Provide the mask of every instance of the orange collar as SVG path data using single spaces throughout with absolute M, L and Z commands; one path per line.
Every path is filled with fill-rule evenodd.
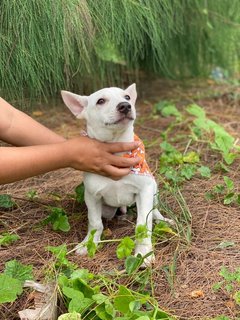
M 139 163 L 133 167 L 131 168 L 131 172 L 129 173 L 140 175 L 150 176 L 153 177 L 153 176 L 149 167 L 146 161 L 145 156 L 145 148 L 143 143 L 141 139 L 136 135 L 134 135 L 134 141 L 140 142 L 140 144 L 138 148 L 127 153 L 123 155 L 123 157 L 128 158 L 133 158 L 138 157 L 141 159 Z

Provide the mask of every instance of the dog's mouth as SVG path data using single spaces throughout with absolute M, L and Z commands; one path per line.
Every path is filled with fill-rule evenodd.
M 134 118 L 130 116 L 124 116 L 120 118 L 115 121 L 111 122 L 107 122 L 104 124 L 108 126 L 110 125 L 125 124 L 131 121 L 134 121 Z

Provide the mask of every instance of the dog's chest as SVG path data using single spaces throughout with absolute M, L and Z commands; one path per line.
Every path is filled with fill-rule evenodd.
M 86 190 L 94 197 L 103 200 L 103 202 L 112 207 L 127 206 L 133 204 L 136 200 L 136 196 L 140 191 L 144 185 L 144 181 L 146 177 L 136 177 L 133 175 L 129 175 L 125 177 L 118 181 L 114 181 L 108 178 L 103 177 L 95 174 L 87 173 L 84 178 L 84 182 Z

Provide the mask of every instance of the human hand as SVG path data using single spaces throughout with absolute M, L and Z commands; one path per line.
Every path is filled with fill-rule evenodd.
M 137 148 L 139 144 L 138 142 L 122 143 L 124 142 L 109 143 L 105 143 L 86 137 L 79 137 L 67 141 L 63 143 L 66 149 L 66 155 L 69 161 L 68 165 L 76 169 L 83 171 L 96 173 L 117 180 L 126 175 L 130 173 L 130 167 L 134 166 L 139 163 L 140 159 L 138 158 L 131 158 L 131 159 L 122 157 L 114 154 L 117 153 L 126 152 Z

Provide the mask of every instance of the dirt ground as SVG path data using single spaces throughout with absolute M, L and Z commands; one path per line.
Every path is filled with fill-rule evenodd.
M 184 184 L 182 192 L 192 216 L 192 239 L 190 244 L 184 245 L 175 240 L 164 241 L 155 247 L 156 263 L 153 269 L 153 279 L 155 294 L 161 308 L 168 311 L 182 319 L 211 319 L 222 314 L 233 320 L 240 316 L 240 309 L 234 302 L 233 297 L 225 291 L 214 292 L 211 287 L 220 279 L 219 272 L 221 267 L 226 266 L 232 271 L 240 266 L 240 217 L 239 206 L 226 206 L 217 201 L 207 201 L 203 195 L 221 180 L 223 175 L 219 172 L 215 172 L 209 180 L 196 177 Z M 59 245 L 66 242 L 70 249 L 84 237 L 87 227 L 86 208 L 76 203 L 71 195 L 76 187 L 82 180 L 82 174 L 71 169 L 66 169 L 0 187 L 0 192 L 12 195 L 18 205 L 14 210 L 0 211 L 0 232 L 8 231 L 16 233 L 22 238 L 13 245 L 6 248 L 0 248 L 0 269 L 2 270 L 6 261 L 13 259 L 17 259 L 24 263 L 33 264 L 36 279 L 43 279 L 46 263 L 51 259 L 51 255 L 44 249 L 49 245 Z M 186 105 L 195 102 L 204 107 L 207 113 L 208 117 L 223 125 L 227 131 L 234 135 L 236 139 L 240 137 L 240 91 L 235 87 L 228 85 L 214 85 L 211 81 L 207 82 L 182 84 L 155 79 L 142 83 L 138 86 L 139 98 L 137 105 L 137 116 L 136 131 L 144 140 L 148 141 L 147 147 L 148 161 L 153 171 L 157 173 L 159 168 L 160 144 L 162 140 L 160 134 L 169 125 L 169 118 L 152 118 L 152 109 L 153 103 L 166 99 L 174 101 L 180 110 Z M 49 108 L 36 104 L 31 115 L 49 127 L 67 137 L 77 136 L 84 127 L 83 122 L 77 122 L 66 108 L 60 103 Z M 117 259 L 115 254 L 116 244 L 106 244 L 96 255 L 93 259 L 71 255 L 70 259 L 75 262 L 81 267 L 88 268 L 95 273 L 123 267 L 122 262 Z M 60 232 L 55 232 L 48 226 L 39 228 L 38 223 L 48 215 L 45 204 L 63 207 L 68 213 L 71 229 L 68 233 Z M 0 318 L 9 320 L 18 319 L 17 311 L 30 305 L 29 298 L 25 295 L 12 304 L 0 306 Z M 132 234 L 134 226 L 127 221 L 119 221 L 115 219 L 106 226 L 111 229 L 113 239 Z M 240 181 L 239 160 L 235 160 L 228 174 L 234 181 L 237 188 Z M 212 168 L 217 160 L 208 150 L 203 150 L 202 156 L 204 163 Z M 172 283 L 166 276 L 165 267 L 170 265 L 176 260 L 176 269 L 172 276 Z M 28 201 L 26 194 L 29 190 L 37 190 L 39 200 L 34 202 Z M 179 208 L 170 196 L 167 200 L 169 206 L 178 216 Z M 234 242 L 233 246 L 222 248 L 219 244 L 226 242 Z M 191 294 L 195 289 L 201 292 L 199 297 L 193 298 Z M 176 130 L 175 135 L 180 134 L 184 129 L 184 124 Z M 186 146 L 179 141 L 178 145 L 183 151 Z

